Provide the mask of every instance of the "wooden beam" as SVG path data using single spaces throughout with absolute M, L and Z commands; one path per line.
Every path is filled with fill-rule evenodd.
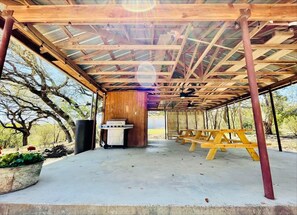
M 103 51 L 122 50 L 178 50 L 182 47 L 179 45 L 67 45 L 69 44 L 65 45 L 61 44 L 60 43 L 59 48 L 69 50 L 99 50 Z
M 121 85 L 113 86 L 115 85 L 110 86 L 102 85 L 106 88 L 113 89 L 119 88 L 126 89 L 135 89 L 133 88 L 142 89 L 172 89 L 177 87 L 175 86 L 151 86 L 147 87 L 136 85 L 138 86 L 127 86 Z M 205 88 L 210 89 L 223 88 L 227 88 L 224 86 L 191 86 L 189 88 L 198 89 Z M 227 87 L 230 89 L 249 89 L 249 86 L 233 86 L 235 85 Z M 214 92 L 216 91 L 211 91 Z
M 112 61 L 98 61 L 92 60 L 90 61 L 75 61 L 76 64 L 83 65 L 136 65 L 147 64 L 149 63 L 153 65 L 172 65 L 176 62 L 174 61 L 116 61 L 118 60 Z
M 257 64 L 297 64 L 297 60 L 254 60 L 254 63 Z M 247 64 L 243 61 L 227 61 L 222 64 L 224 65 L 243 65 Z
M 186 29 L 186 31 L 182 40 L 182 41 L 179 52 L 178 53 L 176 58 L 175 63 L 172 67 L 170 72 L 170 76 L 168 77 L 168 81 L 171 78 L 176 68 L 181 56 L 183 50 L 185 45 L 186 45 L 187 39 L 187 38 L 189 35 L 192 29 L 192 25 L 188 25 Z
M 192 69 L 187 73 L 185 79 L 188 80 L 195 71 L 196 69 L 203 60 L 207 54 L 212 48 L 213 46 L 224 32 L 227 26 L 227 22 L 226 21 L 213 38 L 211 42 L 210 43 L 199 57 L 197 61 L 194 65 Z
M 175 92 L 170 90 L 162 91 L 158 91 L 158 89 L 156 89 L 155 92 L 151 92 L 153 96 L 154 95 L 173 95 L 171 94 Z M 235 93 L 233 94 L 240 93 L 244 93 L 247 91 L 239 90 L 233 90 L 227 91 L 227 90 L 223 92 L 224 93 L 226 94 L 230 94 Z M 222 92 L 219 92 L 211 90 L 207 90 L 203 91 L 200 92 L 199 90 L 197 93 L 202 94 L 213 93 L 213 94 L 217 93 L 222 94 L 222 93 Z
M 210 73 L 205 74 L 204 79 L 207 79 L 212 73 L 217 71 L 225 62 L 229 60 L 229 58 L 233 56 L 238 50 L 241 46 L 242 48 L 242 41 L 240 41 L 227 55 L 223 57 L 223 59 L 212 68 L 209 72 Z M 250 38 L 252 38 L 265 27 L 268 22 L 262 22 L 264 23 L 260 23 L 260 25 L 254 28 L 250 33 Z
M 256 71 L 256 75 L 260 76 L 271 75 L 277 76 L 282 75 L 296 74 L 297 72 L 296 72 L 292 70 L 287 70 L 289 71 Z M 233 71 L 228 71 L 224 72 L 215 72 L 210 75 L 213 76 L 219 76 L 236 75 L 247 75 L 247 72 L 245 71 L 237 71 L 239 72 Z
M 252 49 L 275 49 L 292 50 L 297 50 L 297 44 L 262 44 L 264 45 L 260 44 L 255 44 L 251 45 Z M 293 35 L 294 37 L 294 34 Z M 243 50 L 243 47 L 242 48 Z
M 133 76 L 140 75 L 147 75 L 156 74 L 158 76 L 168 76 L 171 74 L 168 72 L 158 72 L 154 73 L 138 71 L 137 72 L 133 71 L 124 71 L 120 70 L 122 71 L 97 71 L 97 72 L 95 71 L 89 72 L 86 74 L 91 75 L 105 75 L 109 76 L 124 75 L 129 75 Z
M 227 79 L 212 79 L 202 80 L 194 79 L 190 79 L 186 82 L 191 83 L 207 83 L 211 82 L 216 83 L 227 83 L 231 82 L 236 83 L 248 83 L 248 80 L 246 79 L 237 80 Z M 134 78 L 106 78 L 104 79 L 96 79 L 98 82 L 103 83 L 125 83 L 123 82 L 130 83 L 139 83 L 139 80 L 138 80 Z M 270 79 L 266 79 L 262 78 L 257 80 L 259 84 L 260 83 L 266 83 L 266 82 L 270 83 L 271 81 Z M 171 78 L 170 83 L 178 83 L 183 82 L 183 79 L 172 79 Z M 168 80 L 164 79 L 158 79 L 154 82 L 157 83 L 168 83 Z M 147 83 L 151 83 L 151 80 L 149 79 L 148 78 Z M 192 88 L 190 85 L 189 88 Z M 144 82 L 144 80 L 141 81 Z
M 183 99 L 177 96 L 165 97 L 162 98 L 158 96 L 148 96 L 148 100 L 153 101 L 151 100 L 155 100 L 172 101 L 184 101 L 195 100 L 199 100 L 204 98 L 213 99 L 230 99 L 234 97 L 238 97 L 235 95 L 200 95 L 196 97 L 187 97 Z
M 121 5 L 101 4 L 103 5 L 40 5 L 24 6 L 8 5 L 6 9 L 9 10 L 14 10 L 14 16 L 19 22 L 26 23 L 38 23 L 77 24 L 77 23 L 85 25 L 96 23 L 132 23 L 155 22 L 182 22 L 205 21 L 235 21 L 240 15 L 240 9 L 250 9 L 251 11 L 250 21 L 297 21 L 297 4 L 158 4 L 151 10 L 146 12 L 138 13 L 129 12 Z M 145 7 L 145 5 L 140 6 Z

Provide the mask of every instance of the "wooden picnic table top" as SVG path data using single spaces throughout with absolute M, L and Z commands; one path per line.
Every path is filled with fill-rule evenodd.
M 214 157 L 217 151 L 217 149 L 221 149 L 221 151 L 225 152 L 227 147 L 228 148 L 246 148 L 246 149 L 253 160 L 259 160 L 259 158 L 255 150 L 254 149 L 257 145 L 257 143 L 251 142 L 246 138 L 245 132 L 250 131 L 252 130 L 244 129 L 197 129 L 196 131 L 196 135 L 192 137 L 184 137 L 183 140 L 183 144 L 187 141 L 191 142 L 191 146 L 189 150 L 191 152 L 193 152 L 196 148 L 197 144 L 201 144 L 202 149 L 203 148 L 210 148 L 209 152 L 206 158 L 207 160 L 211 160 L 215 158 Z M 239 140 L 234 140 L 226 136 L 226 133 L 235 133 L 239 136 Z M 210 133 L 206 135 L 206 136 L 202 133 L 205 132 Z M 206 139 L 204 138 L 207 137 Z
M 210 132 L 221 132 L 230 133 L 242 131 L 246 132 L 249 131 L 253 131 L 250 129 L 195 129 L 195 131 Z

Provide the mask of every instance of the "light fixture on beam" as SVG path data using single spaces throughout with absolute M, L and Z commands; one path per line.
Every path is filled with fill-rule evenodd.
M 183 99 L 187 98 L 186 97 L 186 93 L 182 92 L 180 94 L 180 98 Z
M 196 107 L 195 105 L 190 102 L 189 102 L 187 106 L 188 109 L 192 109 Z

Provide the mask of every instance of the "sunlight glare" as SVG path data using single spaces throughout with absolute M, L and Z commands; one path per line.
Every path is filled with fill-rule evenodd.
M 132 12 L 139 13 L 149 11 L 153 9 L 156 5 L 156 0 L 122 0 L 122 7 L 126 10 Z
M 156 81 L 156 71 L 154 66 L 149 62 L 146 62 L 139 65 L 138 70 L 136 76 L 137 80 L 141 86 L 146 86 L 144 87 L 152 86 Z

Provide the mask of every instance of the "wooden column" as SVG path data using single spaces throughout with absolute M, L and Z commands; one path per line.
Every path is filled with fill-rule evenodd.
M 197 111 L 193 112 L 195 113 L 195 128 L 198 129 L 197 120 Z
M 97 116 L 98 102 L 98 98 L 99 96 L 97 91 L 96 93 L 95 104 L 95 108 L 93 116 L 93 125 L 92 140 L 92 150 L 94 150 L 96 146 L 96 134 Z
M 1 78 L 4 65 L 7 51 L 10 39 L 12 32 L 12 30 L 14 22 L 13 18 L 10 16 L 8 16 L 5 21 L 1 43 L 0 48 L 0 78 Z
M 239 114 L 240 128 L 243 129 L 243 124 L 242 115 L 242 111 L 241 102 L 239 102 L 239 112 L 238 110 Z
M 206 129 L 206 125 L 205 120 L 206 122 L 205 115 L 205 111 L 203 111 L 203 129 Z
M 90 114 L 90 119 L 93 119 L 93 112 L 94 98 L 94 93 L 92 93 L 91 105 Z
M 274 102 L 273 95 L 270 89 L 269 91 L 270 99 L 272 111 L 274 120 L 274 122 L 276 133 L 278 143 L 278 147 L 280 152 L 282 151 L 281 139 L 280 138 L 278 126 L 276 115 L 275 107 Z
M 165 126 L 165 139 L 167 139 L 167 114 L 166 110 L 164 110 L 164 114 Z
M 177 132 L 179 135 L 179 112 L 177 110 Z
M 105 114 L 106 98 L 106 94 L 104 94 L 102 100 L 102 114 L 101 125 L 104 124 L 105 118 Z M 102 145 L 103 138 L 104 132 L 104 131 L 102 128 L 100 131 L 100 138 L 99 143 L 101 147 Z
M 188 124 L 188 113 L 189 112 L 185 111 L 186 115 L 186 129 L 189 129 Z
M 205 113 L 206 113 L 206 129 L 210 128 L 208 126 L 208 116 L 207 112 L 208 114 L 207 109 Z
M 260 105 L 259 100 L 258 88 L 257 83 L 256 76 L 253 59 L 251 44 L 247 19 L 250 11 L 245 11 L 241 10 L 241 16 L 239 19 L 241 26 L 243 44 L 245 56 L 249 86 L 251 98 L 254 119 L 257 137 L 260 160 L 264 189 L 265 197 L 269 199 L 274 199 L 274 194 L 271 173 L 268 155 L 266 144 L 265 135 L 264 131 Z
M 147 102 L 147 93 L 141 91 L 131 90 L 129 91 L 118 91 L 108 92 L 107 94 L 105 112 L 105 121 L 113 119 L 126 119 L 128 124 L 134 124 L 133 128 L 128 130 L 127 145 L 129 147 L 147 147 L 147 123 L 148 119 Z
M 229 129 L 231 129 L 230 122 L 230 118 L 228 105 L 226 103 L 227 120 L 228 128 Z M 229 137 L 231 140 L 231 133 L 229 133 Z

